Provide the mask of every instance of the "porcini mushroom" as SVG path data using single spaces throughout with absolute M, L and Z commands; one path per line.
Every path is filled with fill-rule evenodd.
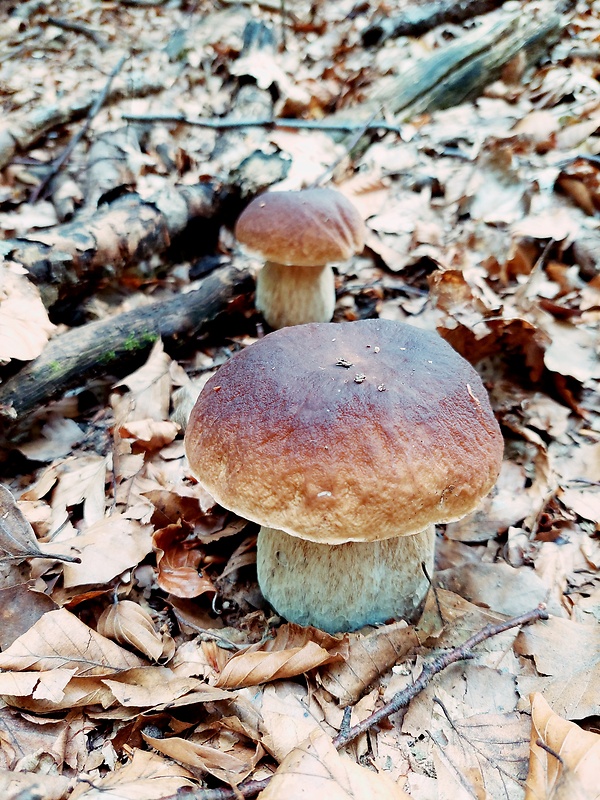
M 186 432 L 186 449 L 192 472 L 220 505 L 260 524 L 257 559 L 259 583 L 265 597 L 287 620 L 333 632 L 350 630 L 396 618 L 415 619 L 421 611 L 433 571 L 434 525 L 459 519 L 474 509 L 495 482 L 502 460 L 503 440 L 482 382 L 473 367 L 436 334 L 394 321 L 366 320 L 361 322 L 309 324 L 275 331 L 232 357 L 205 385 L 192 412 Z
M 335 305 L 335 289 L 332 263 L 345 261 L 364 247 L 364 224 L 352 203 L 340 192 L 327 188 L 317 188 L 304 190 L 266 193 L 254 199 L 241 214 L 235 226 L 235 234 L 239 242 L 264 259 L 265 263 L 257 276 L 256 293 L 256 306 L 273 329 L 312 322 L 325 322 L 331 320 Z

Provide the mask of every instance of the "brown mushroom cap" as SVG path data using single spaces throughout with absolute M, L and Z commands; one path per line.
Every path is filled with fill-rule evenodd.
M 235 233 L 237 240 L 267 260 L 286 265 L 317 266 L 343 261 L 364 247 L 364 224 L 356 209 L 346 197 L 337 191 L 325 187 L 298 191 L 274 192 L 263 194 L 254 199 L 241 214 L 236 224 Z
M 311 541 L 338 544 L 348 541 L 373 541 L 420 532 L 433 523 L 455 521 L 474 509 L 495 482 L 502 459 L 503 440 L 481 380 L 473 368 L 438 335 L 390 320 L 370 320 L 347 323 L 314 323 L 276 331 L 231 358 L 205 385 L 193 410 L 186 433 L 186 449 L 192 471 L 220 504 L 248 519 Z

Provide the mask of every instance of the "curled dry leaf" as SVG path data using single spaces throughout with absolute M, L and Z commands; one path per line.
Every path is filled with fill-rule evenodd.
M 95 779 L 92 787 L 82 782 L 71 796 L 75 800 L 157 800 L 174 795 L 183 787 L 192 787 L 196 785 L 193 775 L 186 769 L 163 758 L 157 754 L 135 749 L 133 753 L 133 758 L 127 765 L 117 769 L 100 779 Z
M 56 326 L 50 322 L 47 312 L 42 302 L 39 291 L 28 279 L 25 275 L 16 273 L 5 264 L 0 264 L 0 363 L 8 363 L 12 359 L 27 361 L 35 358 L 40 355 Z
M 531 696 L 532 718 L 531 743 L 529 770 L 526 786 L 525 800 L 596 800 L 600 795 L 599 769 L 600 759 L 600 736 L 596 734 L 582 729 L 554 713 L 541 694 L 536 693 Z M 547 750 L 538 744 L 539 742 L 546 746 Z
M 154 549 L 156 550 L 158 571 L 157 580 L 161 589 L 181 598 L 194 598 L 206 592 L 216 592 L 215 586 L 198 568 L 203 557 L 203 551 L 196 547 L 196 542 L 186 543 L 187 532 L 180 522 L 156 531 L 153 536 Z
M 325 689 L 340 701 L 343 706 L 355 703 L 377 679 L 420 643 L 415 629 L 404 622 L 398 622 L 380 628 L 365 636 L 356 635 L 350 642 L 348 655 L 343 663 L 330 665 L 320 672 L 320 680 Z
M 307 797 L 331 800 L 365 800 L 410 800 L 409 796 L 390 778 L 383 773 L 376 773 L 355 763 L 349 758 L 339 754 L 329 738 L 323 731 L 315 730 L 307 739 L 284 759 L 265 790 L 260 793 L 259 800 L 299 800 Z
M 97 626 L 98 633 L 119 643 L 135 649 L 153 661 L 158 661 L 173 654 L 174 646 L 172 638 L 168 635 L 161 636 L 155 629 L 151 616 L 137 603 L 128 600 L 124 600 L 113 604 L 106 609 L 99 618 Z
M 144 661 L 88 627 L 73 614 L 63 608 L 48 612 L 41 617 L 29 630 L 15 641 L 7 650 L 0 654 L 0 669 L 21 671 L 31 669 L 38 671 L 60 668 L 76 668 L 78 676 L 87 676 L 109 675 L 122 670 L 146 665 Z
M 250 774 L 264 754 L 263 748 L 259 745 L 252 749 L 245 747 L 232 748 L 229 741 L 230 752 L 208 746 L 199 742 L 175 736 L 159 740 L 143 733 L 144 740 L 155 749 L 179 762 L 190 766 L 205 773 L 208 773 L 234 786 L 238 784 Z
M 287 624 L 278 629 L 276 637 L 262 644 L 254 645 L 242 652 L 234 655 L 224 666 L 215 684 L 222 688 L 237 688 L 256 685 L 274 680 L 289 678 L 309 671 L 323 665 L 337 661 L 348 656 L 348 637 L 337 638 L 311 627 L 306 628 L 293 624 Z
M 169 705 L 179 698 L 195 690 L 202 691 L 203 685 L 198 679 L 191 677 L 178 677 L 169 669 L 165 667 L 146 667 L 127 671 L 119 674 L 114 680 L 104 679 L 103 683 L 108 686 L 119 703 L 126 707 L 150 708 L 160 705 Z

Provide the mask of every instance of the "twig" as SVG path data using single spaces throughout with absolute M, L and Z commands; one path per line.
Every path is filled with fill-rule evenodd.
M 198 117 L 189 117 L 179 113 L 135 114 L 122 113 L 122 119 L 127 122 L 150 123 L 175 123 L 220 130 L 263 127 L 267 129 L 272 128 L 284 128 L 304 130 L 318 130 L 336 132 L 351 132 L 358 131 L 361 135 L 366 131 L 376 129 L 400 133 L 401 129 L 398 125 L 384 120 L 371 118 L 365 121 L 339 120 L 312 120 L 285 118 L 273 118 L 241 119 L 224 117 L 220 118 Z
M 334 745 L 338 750 L 348 744 L 360 735 L 409 704 L 429 683 L 435 675 L 441 672 L 452 664 L 472 657 L 472 649 L 482 642 L 507 630 L 540 620 L 549 618 L 544 607 L 540 606 L 536 609 L 494 625 L 488 624 L 461 645 L 431 659 L 425 663 L 417 680 L 403 691 L 396 693 L 391 701 L 356 725 L 348 729 L 343 723 L 339 734 L 333 740 Z M 186 800 L 236 800 L 253 797 L 268 786 L 270 777 L 261 781 L 249 780 L 232 789 L 228 788 L 216 789 L 201 789 L 185 794 Z M 174 795 L 166 800 L 176 800 Z
M 91 126 L 93 120 L 100 110 L 108 96 L 112 82 L 129 56 L 125 55 L 120 58 L 118 62 L 111 72 L 104 87 L 97 97 L 89 111 L 85 121 L 82 127 L 73 137 L 60 156 L 53 161 L 50 170 L 46 176 L 36 188 L 32 194 L 30 202 L 36 202 L 45 192 L 53 178 L 57 175 L 69 158 L 77 145 L 85 135 Z
M 107 44 L 100 34 L 86 26 L 82 24 L 63 19 L 50 16 L 48 19 L 48 23 L 54 26 L 67 31 L 78 33 L 93 41 L 101 50 L 106 50 Z
M 487 625 L 461 645 L 433 658 L 425 663 L 421 672 L 416 681 L 405 689 L 395 694 L 393 698 L 381 708 L 353 727 L 343 735 L 339 734 L 334 738 L 333 743 L 338 749 L 346 745 L 369 729 L 403 708 L 428 685 L 432 678 L 452 664 L 472 657 L 472 649 L 477 645 L 486 640 L 507 630 L 539 620 L 548 618 L 547 610 L 540 606 L 534 610 L 509 619 L 501 623 Z

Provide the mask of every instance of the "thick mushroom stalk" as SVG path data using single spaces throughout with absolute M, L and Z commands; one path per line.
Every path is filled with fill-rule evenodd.
M 392 619 L 416 620 L 421 613 L 429 587 L 429 577 L 433 574 L 435 529 L 433 524 L 419 534 L 371 542 L 350 542 L 335 546 L 303 540 L 273 528 L 261 527 L 258 540 L 257 563 L 259 584 L 265 597 L 278 612 L 289 621 L 302 625 L 312 625 L 330 633 L 355 630 L 369 624 L 379 624 Z
M 275 329 L 312 322 L 326 322 L 332 319 L 335 306 L 335 288 L 334 275 L 330 266 L 289 266 L 267 261 L 258 274 L 256 284 L 256 306 L 270 326 Z

